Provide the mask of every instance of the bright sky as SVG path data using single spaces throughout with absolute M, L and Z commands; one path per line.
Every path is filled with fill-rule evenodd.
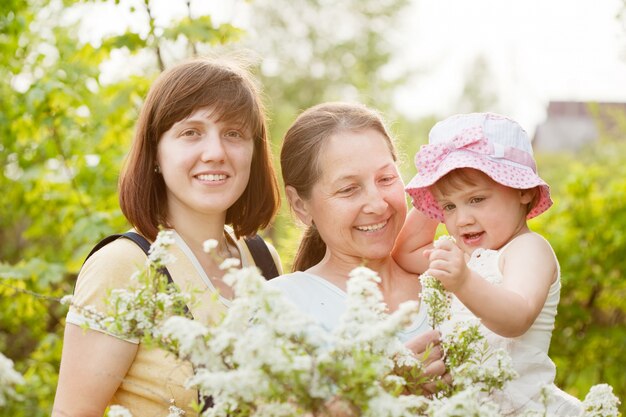
M 545 119 L 545 109 L 549 100 L 598 101 L 615 101 L 626 102 L 626 29 L 615 17 L 620 7 L 621 0 L 471 0 L 417 0 L 407 17 L 410 37 L 416 40 L 405 53 L 411 64 L 432 69 L 429 75 L 421 75 L 418 82 L 407 87 L 400 95 L 401 107 L 409 114 L 418 115 L 434 111 L 447 116 L 462 91 L 465 72 L 476 56 L 482 54 L 488 61 L 501 105 L 494 110 L 508 115 L 517 120 L 532 134 L 537 124 Z
M 413 0 L 410 10 L 404 14 L 404 24 L 390 30 L 386 35 L 402 48 L 399 54 L 407 64 L 421 70 L 415 82 L 408 84 L 397 93 L 398 105 L 403 113 L 417 117 L 434 113 L 443 117 L 455 112 L 467 73 L 477 56 L 481 55 L 488 61 L 494 89 L 500 103 L 492 110 L 509 115 L 520 122 L 532 135 L 537 124 L 544 120 L 546 106 L 550 100 L 599 101 L 626 102 L 626 29 L 615 17 L 620 8 L 621 0 Z M 210 12 L 215 20 L 245 25 L 247 2 L 241 0 L 197 1 L 191 2 L 195 12 Z M 117 15 L 112 19 L 102 19 L 102 12 L 83 22 L 89 29 L 90 37 L 113 30 L 114 26 L 136 26 L 141 23 Z M 184 1 L 152 0 L 156 17 L 184 13 Z M 129 70 L 126 59 L 119 59 L 120 64 Z

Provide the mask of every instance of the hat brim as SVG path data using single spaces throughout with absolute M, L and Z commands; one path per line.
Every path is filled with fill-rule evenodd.
M 539 197 L 536 203 L 526 216 L 528 220 L 546 211 L 553 204 L 550 194 L 549 187 L 531 168 L 503 160 L 487 158 L 483 155 L 477 155 L 470 152 L 456 152 L 448 155 L 439 165 L 436 170 L 424 173 L 418 172 L 411 180 L 405 189 L 412 198 L 414 207 L 430 217 L 443 222 L 443 214 L 429 188 L 441 178 L 453 170 L 461 168 L 472 168 L 483 172 L 496 182 L 502 185 L 517 189 L 531 189 L 539 186 Z

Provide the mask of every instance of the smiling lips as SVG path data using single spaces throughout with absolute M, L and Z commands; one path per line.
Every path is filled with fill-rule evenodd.
M 355 228 L 360 231 L 371 232 L 377 231 L 383 228 L 388 222 L 388 220 L 385 220 L 385 221 L 375 224 L 363 226 L 356 226 Z
M 226 179 L 229 177 L 225 174 L 198 174 L 200 175 L 196 175 L 196 178 L 202 181 L 214 182 L 227 180 Z

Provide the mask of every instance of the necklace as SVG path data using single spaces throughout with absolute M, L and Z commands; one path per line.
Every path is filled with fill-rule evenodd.
M 219 242 L 215 253 L 219 259 L 224 260 L 230 258 L 239 258 L 239 254 L 238 251 L 230 241 L 229 237 L 224 233 L 224 239 Z

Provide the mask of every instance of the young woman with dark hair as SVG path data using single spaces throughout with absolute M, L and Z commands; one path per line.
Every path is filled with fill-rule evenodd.
M 279 190 L 270 155 L 265 113 L 255 81 L 243 67 L 231 62 L 207 59 L 193 59 L 166 70 L 153 84 L 141 111 L 132 145 L 119 182 L 120 207 L 136 233 L 153 242 L 161 228 L 173 231 L 175 242 L 171 250 L 177 261 L 167 266 L 174 282 L 184 290 L 196 292 L 199 303 L 188 306 L 194 319 L 208 323 L 221 315 L 232 297 L 232 289 L 220 279 L 224 275 L 214 258 L 203 251 L 203 242 L 211 238 L 218 242 L 217 253 L 223 257 L 240 259 L 242 266 L 255 265 L 255 260 L 242 238 L 254 235 L 271 222 L 279 206 Z M 83 330 L 84 321 L 79 308 L 72 306 L 67 317 L 60 373 L 53 412 L 54 416 L 102 416 L 107 406 L 113 404 L 124 406 L 136 416 L 167 415 L 171 404 L 183 410 L 186 416 L 195 415 L 193 404 L 197 402 L 197 391 L 185 388 L 185 380 L 192 374 L 191 364 L 178 361 L 165 351 L 93 329 Z M 128 239 L 118 239 L 98 250 L 85 262 L 77 281 L 73 302 L 77 306 L 91 305 L 104 312 L 107 293 L 112 289 L 131 287 L 131 275 L 145 263 L 146 255 L 140 247 Z M 280 271 L 280 259 L 270 245 L 269 261 Z M 213 302 L 217 292 L 219 303 Z

